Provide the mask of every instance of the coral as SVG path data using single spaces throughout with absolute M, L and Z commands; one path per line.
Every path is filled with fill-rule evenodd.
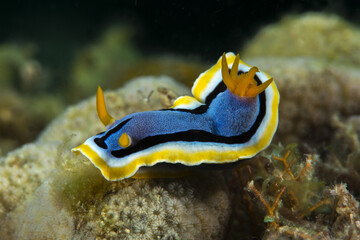
M 34 234 L 40 238 L 47 236 L 53 238 L 54 224 L 60 224 L 65 233 L 68 228 L 75 229 L 73 235 L 87 237 L 104 234 L 109 237 L 109 232 L 104 233 L 104 229 L 109 223 L 99 228 L 98 222 L 104 222 L 103 215 L 108 206 L 107 199 L 111 202 L 118 198 L 125 196 L 134 196 L 126 200 L 138 199 L 133 201 L 140 209 L 146 207 L 153 209 L 152 216 L 159 219 L 157 223 L 157 232 L 150 232 L 170 239 L 188 234 L 180 229 L 190 229 L 186 222 L 188 212 L 197 219 L 193 224 L 210 236 L 221 237 L 230 211 L 228 196 L 220 178 L 209 176 L 201 180 L 152 181 L 139 180 L 128 186 L 121 185 L 126 183 L 111 183 L 106 181 L 95 167 L 85 158 L 81 156 L 75 157 L 69 150 L 88 137 L 103 129 L 96 114 L 94 96 L 74 106 L 69 107 L 65 112 L 52 122 L 36 141 L 8 154 L 0 159 L 0 235 L 13 239 L 15 232 L 19 238 L 25 239 Z M 138 79 L 128 83 L 124 88 L 115 91 L 105 92 L 109 110 L 117 119 L 132 112 L 163 108 L 169 105 L 178 94 L 188 94 L 189 90 L 167 77 L 154 78 L 149 77 Z M 125 208 L 127 215 L 121 215 L 122 221 L 140 220 L 147 216 Z M 146 237 L 149 233 L 149 225 L 139 224 L 132 230 Z M 146 186 L 143 191 L 143 195 L 134 195 L 133 188 L 142 185 Z M 45 207 L 31 208 L 38 203 L 45 203 L 46 199 L 54 202 Z M 162 230 L 165 226 L 173 228 L 167 232 Z M 214 178 L 220 182 L 209 182 L 208 178 Z M 149 197 L 149 193 L 153 193 L 157 200 Z M 178 196 L 183 194 L 187 195 L 186 200 Z M 69 216 L 74 224 L 74 228 L 70 225 Z M 125 225 L 118 229 L 126 231 Z M 48 216 L 43 218 L 44 222 L 40 219 L 43 214 Z M 168 208 L 164 208 L 167 203 L 169 199 Z M 159 206 L 159 201 L 165 205 Z M 59 219 L 55 218 L 59 213 Z
M 353 26 L 336 15 L 330 15 L 322 13 L 309 13 L 305 14 L 285 17 L 279 22 L 268 26 L 262 29 L 249 43 L 244 49 L 241 58 L 274 56 L 278 57 L 309 56 L 328 60 L 341 62 L 347 64 L 360 65 L 360 32 L 359 28 Z
M 27 198 L 32 195 L 37 188 L 45 179 L 50 173 L 55 166 L 54 158 L 56 157 L 57 145 L 50 143 L 37 144 L 31 143 L 32 144 L 27 144 L 16 150 L 10 153 L 5 157 L 0 158 L 0 223 L 0 236 L 11 236 L 13 233 L 14 222 L 16 222 L 11 213 L 17 210 L 19 211 L 24 208 L 24 204 Z
M 210 182 L 209 176 L 201 177 L 172 180 L 128 180 L 117 183 L 107 183 L 113 185 L 111 191 L 103 193 L 105 197 L 98 206 L 94 204 L 85 206 L 85 211 L 92 214 L 79 214 L 80 221 L 85 223 L 79 227 L 76 237 L 82 238 L 84 235 L 107 239 L 111 238 L 120 239 L 221 239 L 224 233 L 224 228 L 230 211 L 228 195 L 224 190 L 223 181 L 220 176 L 212 175 Z M 98 226 L 96 228 L 88 226 L 88 224 Z
M 326 186 L 324 182 L 320 181 L 316 174 L 321 168 L 319 157 L 315 155 L 306 155 L 304 161 L 296 145 L 292 144 L 286 147 L 278 146 L 271 146 L 263 155 L 258 157 L 247 167 L 236 170 L 232 182 L 234 186 L 238 185 L 235 197 L 235 210 L 231 219 L 230 232 L 230 237 L 235 239 L 262 235 L 262 239 L 341 239 L 354 237 L 355 240 L 360 232 L 359 223 L 359 204 L 346 188 L 345 184 L 339 184 L 332 187 Z M 235 231 L 231 229 L 244 229 L 244 231 Z M 238 226 L 246 221 L 246 226 Z M 245 184 L 246 190 L 241 189 Z
M 358 69 L 354 68 L 335 65 L 330 65 L 325 62 L 318 59 L 306 58 L 299 57 L 295 58 L 264 57 L 260 58 L 247 59 L 250 64 L 257 66 L 261 66 L 261 69 L 273 76 L 279 89 L 281 97 L 279 108 L 279 125 L 274 142 L 280 141 L 286 144 L 294 142 L 301 143 L 305 143 L 311 146 L 319 149 L 324 146 L 330 144 L 330 140 L 333 133 L 333 129 L 331 121 L 333 115 L 337 113 L 342 117 L 347 117 L 360 113 L 360 105 L 355 103 L 360 102 L 360 86 L 359 81 L 360 73 Z
M 18 211 L 15 215 L 13 222 L 15 229 L 10 229 L 17 234 L 16 238 L 27 239 L 33 237 L 63 239 L 61 237 L 81 239 L 89 238 L 108 239 L 223 239 L 225 227 L 230 213 L 230 201 L 223 177 L 217 174 L 212 174 L 176 179 L 157 179 L 139 180 L 129 179 L 117 182 L 107 182 L 96 169 L 81 155 L 75 158 L 70 153 L 61 157 L 65 159 L 70 158 L 76 163 L 76 167 L 70 168 L 58 167 L 48 179 L 39 187 L 31 201 L 26 204 L 25 211 Z M 15 219 L 21 222 L 20 226 L 14 223 Z
M 360 195 L 359 137 L 360 133 L 360 96 L 359 71 L 355 66 L 360 63 L 358 51 L 358 30 L 335 16 L 316 14 L 307 14 L 299 17 L 289 17 L 277 24 L 264 28 L 243 52 L 242 58 L 273 76 L 281 94 L 279 130 L 273 142 L 298 143 L 285 146 L 277 145 L 269 147 L 267 151 L 249 161 L 248 165 L 223 174 L 210 172 L 180 179 L 129 179 L 117 182 L 107 182 L 98 170 L 83 155 L 75 156 L 69 150 L 88 137 L 104 129 L 96 113 L 94 96 L 70 107 L 44 130 L 38 139 L 0 158 L 0 237 L 10 239 L 239 239 L 253 238 L 274 239 L 360 239 L 359 203 L 357 199 Z M 69 93 L 81 97 L 95 92 L 98 84 L 107 88 L 117 86 L 132 76 L 149 73 L 156 74 L 166 72 L 185 82 L 202 66 L 167 57 L 142 59 L 128 40 L 129 28 L 113 28 L 103 35 L 102 39 L 85 49 L 79 55 L 72 73 L 73 85 Z M 105 92 L 108 111 L 117 119 L 130 113 L 169 107 L 178 95 L 188 94 L 189 90 L 167 77 L 148 77 L 131 81 L 121 89 Z M 12 140 L 11 135 L 22 136 L 30 123 L 43 124 L 59 111 L 61 104 L 52 103 L 50 96 L 34 99 L 4 92 L 0 107 L 1 142 L 13 147 L 23 143 Z M 32 81 L 44 72 L 40 65 L 23 55 L 19 57 L 30 64 L 7 69 L 4 86 L 14 87 L 6 79 L 18 77 Z M 17 82 L 16 88 L 26 89 L 26 85 Z M 165 70 L 158 67 L 171 59 Z M 135 61 L 140 64 L 135 67 L 131 66 Z M 46 107 L 38 102 L 47 102 Z M 3 152 L 9 151 L 2 147 Z
M 74 228 L 74 224 L 71 213 L 62 207 L 61 203 L 56 199 L 56 195 L 52 193 L 51 185 L 50 181 L 45 181 L 42 185 L 34 194 L 31 200 L 27 204 L 25 212 L 19 216 L 18 228 L 16 229 L 15 236 L 16 239 L 70 239 L 73 234 Z

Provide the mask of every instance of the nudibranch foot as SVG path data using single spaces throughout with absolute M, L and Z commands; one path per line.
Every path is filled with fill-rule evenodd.
M 231 163 L 225 164 L 202 164 L 195 166 L 188 166 L 178 163 L 179 164 L 159 163 L 151 167 L 141 167 L 132 178 L 140 179 L 155 178 L 179 178 L 194 175 L 211 173 L 215 171 L 232 169 L 237 167 L 241 167 L 249 164 L 248 158 L 247 160 L 239 161 Z
M 247 65 L 231 52 L 220 57 L 216 64 L 197 78 L 192 88 L 193 97 L 187 96 L 179 97 L 171 108 L 154 111 L 134 113 L 115 121 L 106 110 L 104 96 L 100 86 L 97 93 L 97 112 L 102 123 L 106 126 L 107 130 L 88 139 L 81 145 L 73 149 L 74 152 L 79 152 L 86 156 L 101 172 L 106 179 L 114 181 L 132 177 L 138 178 L 151 177 L 177 177 L 202 169 L 233 167 L 252 157 L 269 145 L 277 128 L 278 120 L 278 107 L 280 96 L 274 81 L 271 77 L 257 68 Z

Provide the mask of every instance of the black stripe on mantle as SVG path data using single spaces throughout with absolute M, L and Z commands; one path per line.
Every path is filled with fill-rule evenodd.
M 265 91 L 264 91 L 258 95 L 259 99 L 260 105 L 259 113 L 253 125 L 248 131 L 236 136 L 227 137 L 214 134 L 206 131 L 200 130 L 191 130 L 185 131 L 169 134 L 165 134 L 147 137 L 139 141 L 135 146 L 131 146 L 125 149 L 116 150 L 111 152 L 112 155 L 117 158 L 121 158 L 154 146 L 162 143 L 171 142 L 183 141 L 188 142 L 211 142 L 215 143 L 236 144 L 240 144 L 249 141 L 256 132 L 259 127 L 265 116 L 266 110 L 266 100 Z

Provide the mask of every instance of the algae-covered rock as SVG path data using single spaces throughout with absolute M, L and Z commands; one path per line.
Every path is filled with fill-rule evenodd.
M 16 239 L 71 239 L 74 231 L 74 221 L 71 212 L 64 208 L 63 204 L 55 197 L 57 197 L 52 191 L 51 180 L 43 183 L 41 187 L 35 192 L 30 201 L 26 205 L 25 210 L 19 218 L 19 222 L 14 234 Z
M 167 180 L 128 180 L 116 182 L 107 182 L 98 170 L 83 155 L 75 156 L 70 149 L 104 128 L 98 119 L 95 107 L 95 97 L 91 98 L 68 108 L 64 113 L 54 120 L 36 141 L 10 153 L 1 160 L 1 176 L 0 234 L 8 239 L 47 239 L 81 238 L 132 239 L 144 239 L 148 237 L 158 239 L 221 239 L 224 235 L 225 226 L 230 214 L 230 201 L 225 181 L 221 176 L 214 174 Z M 132 112 L 164 108 L 169 106 L 178 95 L 188 94 L 188 90 L 167 77 L 155 78 L 149 77 L 132 81 L 121 89 L 105 93 L 108 110 L 115 118 L 120 118 Z
M 262 29 L 249 43 L 242 52 L 242 58 L 274 56 L 277 57 L 283 57 L 306 56 L 319 58 L 331 61 L 335 61 L 347 64 L 360 65 L 360 29 L 342 19 L 338 16 L 321 13 L 307 13 L 305 14 L 285 17 L 279 22 L 268 26 Z
M 56 155 L 56 150 L 57 146 L 51 143 L 38 144 L 32 143 L 31 144 L 27 144 L 20 148 L 8 154 L 4 157 L 0 158 L 0 222 L 3 221 L 7 214 L 11 212 L 21 205 L 36 189 L 45 179 L 55 166 L 54 159 Z

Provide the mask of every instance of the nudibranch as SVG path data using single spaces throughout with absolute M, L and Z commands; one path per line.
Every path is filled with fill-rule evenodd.
M 86 156 L 102 173 L 105 178 L 113 181 L 133 177 L 145 177 L 164 176 L 165 172 L 173 174 L 169 169 L 183 168 L 188 169 L 204 168 L 216 166 L 230 166 L 252 157 L 267 147 L 270 143 L 277 128 L 278 122 L 278 108 L 280 96 L 275 83 L 271 77 L 257 68 L 244 63 L 232 53 L 224 54 L 213 67 L 201 74 L 196 80 L 192 88 L 193 97 L 187 96 L 178 97 L 171 108 L 130 114 L 119 120 L 114 120 L 107 112 L 102 90 L 98 86 L 97 97 L 97 109 L 100 120 L 106 126 L 107 130 L 88 139 L 81 145 L 73 149 L 74 152 L 79 152 Z

